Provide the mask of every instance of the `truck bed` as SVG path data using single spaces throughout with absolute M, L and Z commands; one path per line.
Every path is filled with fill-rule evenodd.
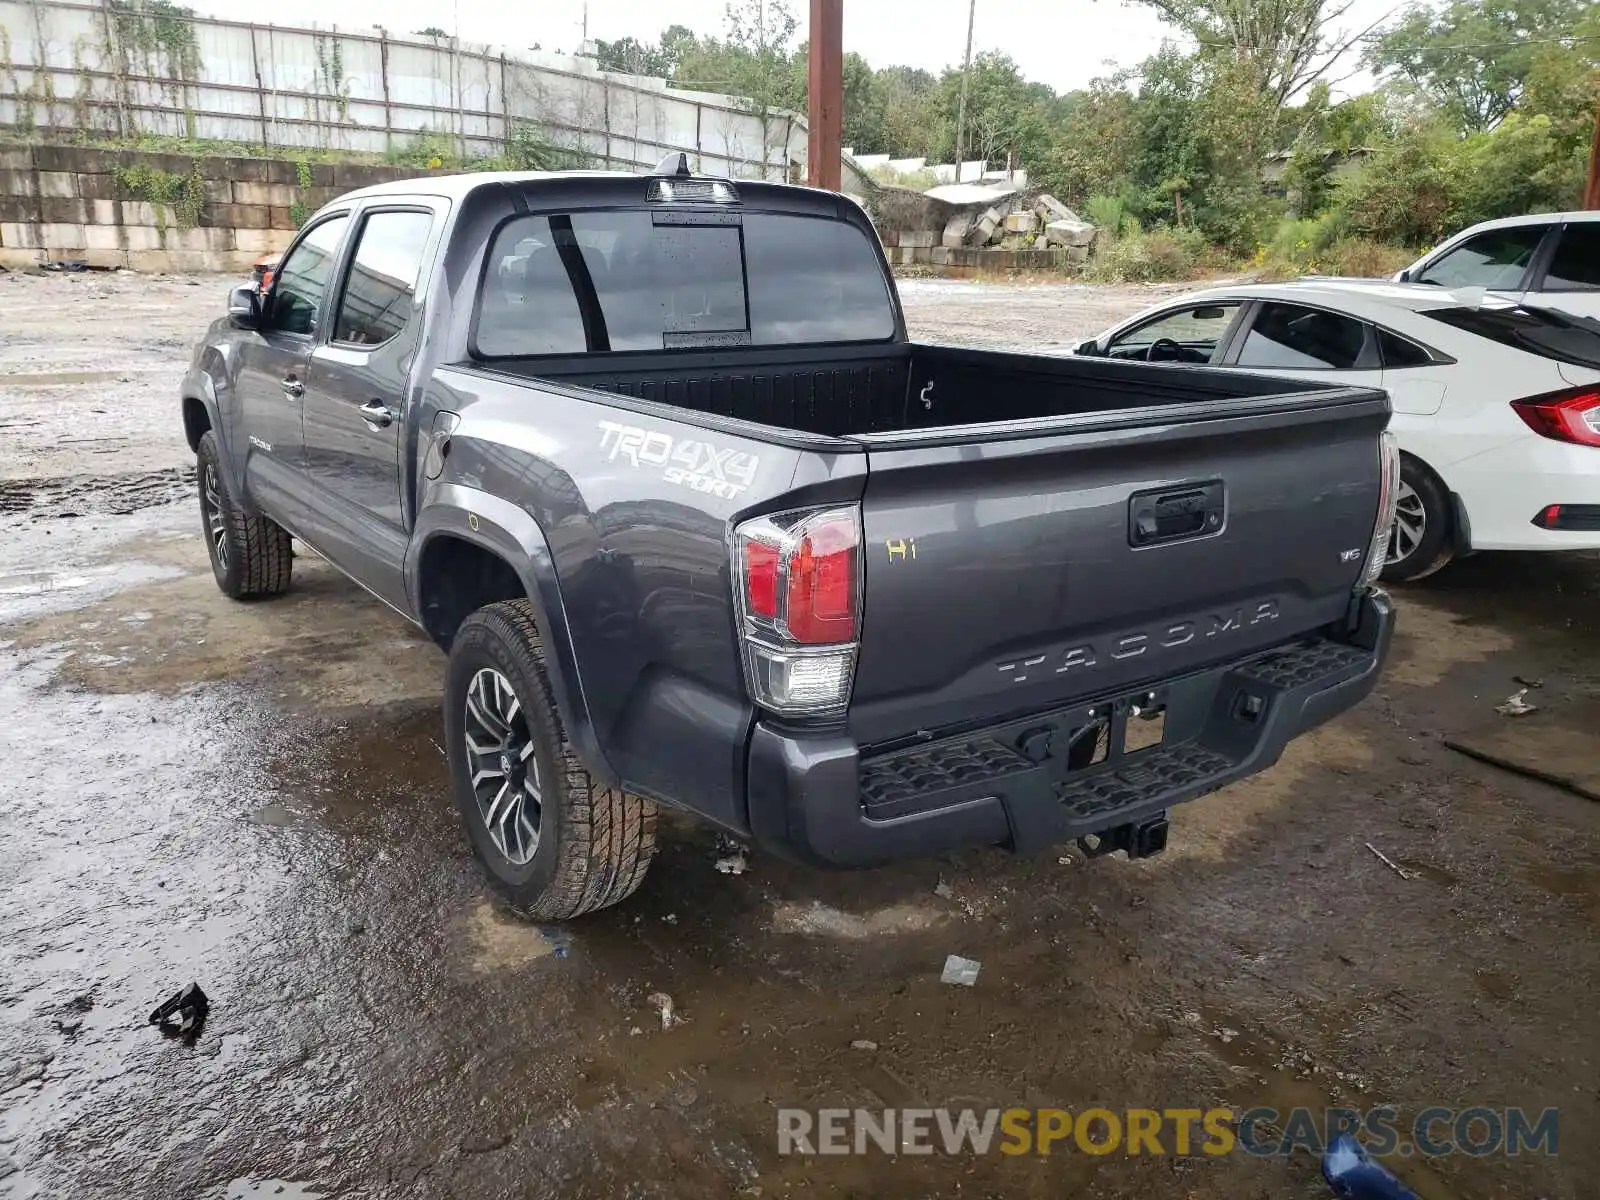
M 1316 390 L 1311 383 L 1190 367 L 1024 354 L 911 343 L 891 345 L 629 354 L 495 361 L 493 373 L 595 389 L 711 415 L 807 433 L 840 437 L 1133 409 Z

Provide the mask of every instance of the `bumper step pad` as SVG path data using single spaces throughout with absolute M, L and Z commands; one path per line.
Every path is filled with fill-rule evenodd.
M 1002 800 L 1017 841 L 1059 840 L 1109 828 L 1202 794 L 1238 776 L 1263 739 L 1274 699 L 1336 686 L 1371 669 L 1374 654 L 1357 646 L 1322 639 L 1281 647 L 1249 660 L 1166 683 L 1117 700 L 1102 700 L 862 760 L 858 774 L 862 815 L 873 822 L 918 818 L 972 803 Z M 1147 704 L 1158 693 L 1165 708 L 1167 742 L 1131 752 L 1120 748 L 1133 703 Z M 1103 740 L 1109 730 L 1111 749 L 1092 763 L 1079 765 L 1070 749 L 1095 729 Z

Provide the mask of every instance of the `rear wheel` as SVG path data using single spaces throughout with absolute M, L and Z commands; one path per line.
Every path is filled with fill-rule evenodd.
M 1454 516 L 1448 492 L 1435 474 L 1417 459 L 1403 455 L 1396 509 L 1396 520 L 1391 532 L 1382 577 L 1385 581 L 1401 583 L 1417 581 L 1443 568 L 1454 558 L 1453 528 Z
M 203 526 L 211 565 L 219 589 L 233 599 L 249 599 L 283 594 L 289 587 L 292 569 L 292 542 L 288 533 L 264 515 L 245 510 L 232 498 L 220 460 L 214 431 L 204 432 L 197 447 L 197 482 Z
M 467 617 L 452 640 L 445 692 L 445 724 L 453 788 L 475 852 L 518 913 L 535 920 L 564 920 L 617 903 L 641 884 L 655 852 L 655 803 L 606 786 L 590 776 L 569 745 L 555 703 L 540 637 L 528 600 L 492 604 Z

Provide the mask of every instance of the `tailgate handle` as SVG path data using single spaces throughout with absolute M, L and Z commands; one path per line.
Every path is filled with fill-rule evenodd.
M 1135 548 L 1214 534 L 1222 529 L 1225 513 L 1225 490 L 1223 482 L 1219 480 L 1172 489 L 1158 489 L 1133 494 L 1129 503 L 1129 543 Z

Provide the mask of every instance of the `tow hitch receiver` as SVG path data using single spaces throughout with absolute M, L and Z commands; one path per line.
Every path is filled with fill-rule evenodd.
M 1163 811 L 1139 822 L 1122 824 L 1088 837 L 1078 838 L 1078 845 L 1087 858 L 1095 858 L 1121 850 L 1126 852 L 1130 860 L 1142 859 L 1162 852 L 1167 847 L 1169 826 L 1167 811 Z

